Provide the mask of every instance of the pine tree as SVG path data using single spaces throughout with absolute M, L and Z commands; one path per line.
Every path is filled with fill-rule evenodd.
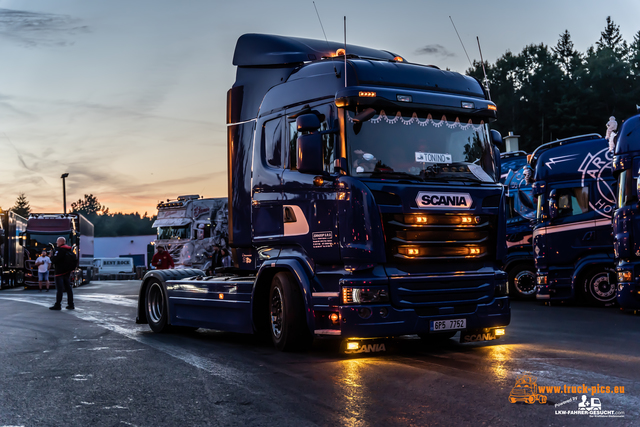
M 607 49 L 611 49 L 618 57 L 622 57 L 628 52 L 628 45 L 622 38 L 620 31 L 620 27 L 614 23 L 609 15 L 606 19 L 607 23 L 605 29 L 601 34 L 600 38 L 596 44 L 598 52 Z
M 561 34 L 557 44 L 552 50 L 556 61 L 565 75 L 572 77 L 573 73 L 580 63 L 580 55 L 574 48 L 569 31 L 565 29 L 565 32 Z
M 20 193 L 17 199 L 15 205 L 10 209 L 15 213 L 27 219 L 30 213 L 31 213 L 31 209 L 28 201 L 24 193 Z

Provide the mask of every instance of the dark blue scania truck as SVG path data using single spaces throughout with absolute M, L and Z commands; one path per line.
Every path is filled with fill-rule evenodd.
M 505 220 L 503 188 L 499 183 L 500 159 L 493 143 L 502 141 L 500 135 L 487 127 L 496 117 L 496 108 L 476 79 L 433 67 L 413 64 L 390 52 L 349 45 L 345 46 L 333 42 L 246 33 L 237 42 L 233 62 L 237 67 L 236 82 L 228 93 L 229 244 L 233 249 L 235 268 L 211 278 L 198 271 L 152 271 L 145 276 L 140 290 L 138 320 L 160 333 L 170 327 L 200 327 L 245 333 L 269 333 L 277 349 L 286 350 L 306 347 L 315 336 L 333 336 L 348 340 L 416 334 L 431 338 L 449 337 L 462 330 L 461 341 L 495 339 L 511 321 L 505 273 L 499 269 L 505 255 Z M 359 342 L 350 341 L 346 348 L 357 349 Z
M 537 148 L 532 155 L 530 164 L 534 171 L 533 193 L 537 198 L 536 222 L 533 233 L 534 257 L 537 269 L 537 299 L 545 301 L 565 301 L 581 299 L 596 305 L 607 305 L 614 302 L 616 295 L 611 222 L 615 202 L 614 181 L 612 173 L 612 154 L 609 150 L 608 141 L 595 133 L 547 143 Z
M 630 118 L 624 122 L 618 134 L 613 165 L 614 175 L 617 179 L 618 187 L 617 209 L 614 214 L 614 249 L 618 282 L 617 301 L 623 309 L 640 310 L 640 206 L 638 196 L 640 192 L 638 188 L 638 177 L 640 169 L 640 114 Z

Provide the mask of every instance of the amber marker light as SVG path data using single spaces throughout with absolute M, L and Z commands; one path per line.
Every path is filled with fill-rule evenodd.
M 505 335 L 506 331 L 504 330 L 506 329 L 500 328 L 494 330 L 495 334 L 495 336 L 501 336 Z
M 330 316 L 330 320 L 334 323 L 338 323 L 339 319 L 339 317 L 337 313 L 332 313 Z
M 368 91 L 360 91 L 359 93 L 359 97 L 376 97 L 376 92 Z
M 224 299 L 224 294 L 222 293 L 219 294 L 219 299 L 222 299 L 220 300 Z
M 393 59 L 395 60 L 393 61 L 402 62 L 405 60 L 403 58 L 399 56 L 395 56 Z
M 486 107 L 490 110 L 497 111 L 497 107 L 494 105 L 490 104 Z

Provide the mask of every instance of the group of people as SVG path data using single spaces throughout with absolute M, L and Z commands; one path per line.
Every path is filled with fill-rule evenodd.
M 53 255 L 49 258 L 50 252 L 43 250 L 35 262 L 38 269 L 38 274 L 39 288 L 41 293 L 43 284 L 46 284 L 46 290 L 48 293 L 50 284 L 49 279 L 49 271 L 53 265 L 56 290 L 56 301 L 54 305 L 48 308 L 52 310 L 61 310 L 61 305 L 64 291 L 67 293 L 67 304 L 66 309 L 71 310 L 75 309 L 72 288 L 70 280 L 71 273 L 77 268 L 77 258 L 71 247 L 67 245 L 65 237 L 59 237 L 56 242 L 56 247 L 53 251 Z

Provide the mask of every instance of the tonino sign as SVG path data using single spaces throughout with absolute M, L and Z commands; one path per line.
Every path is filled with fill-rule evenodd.
M 422 192 L 418 192 L 416 199 L 416 203 L 419 208 L 440 209 L 470 209 L 473 201 L 471 197 L 468 193 L 444 193 Z

